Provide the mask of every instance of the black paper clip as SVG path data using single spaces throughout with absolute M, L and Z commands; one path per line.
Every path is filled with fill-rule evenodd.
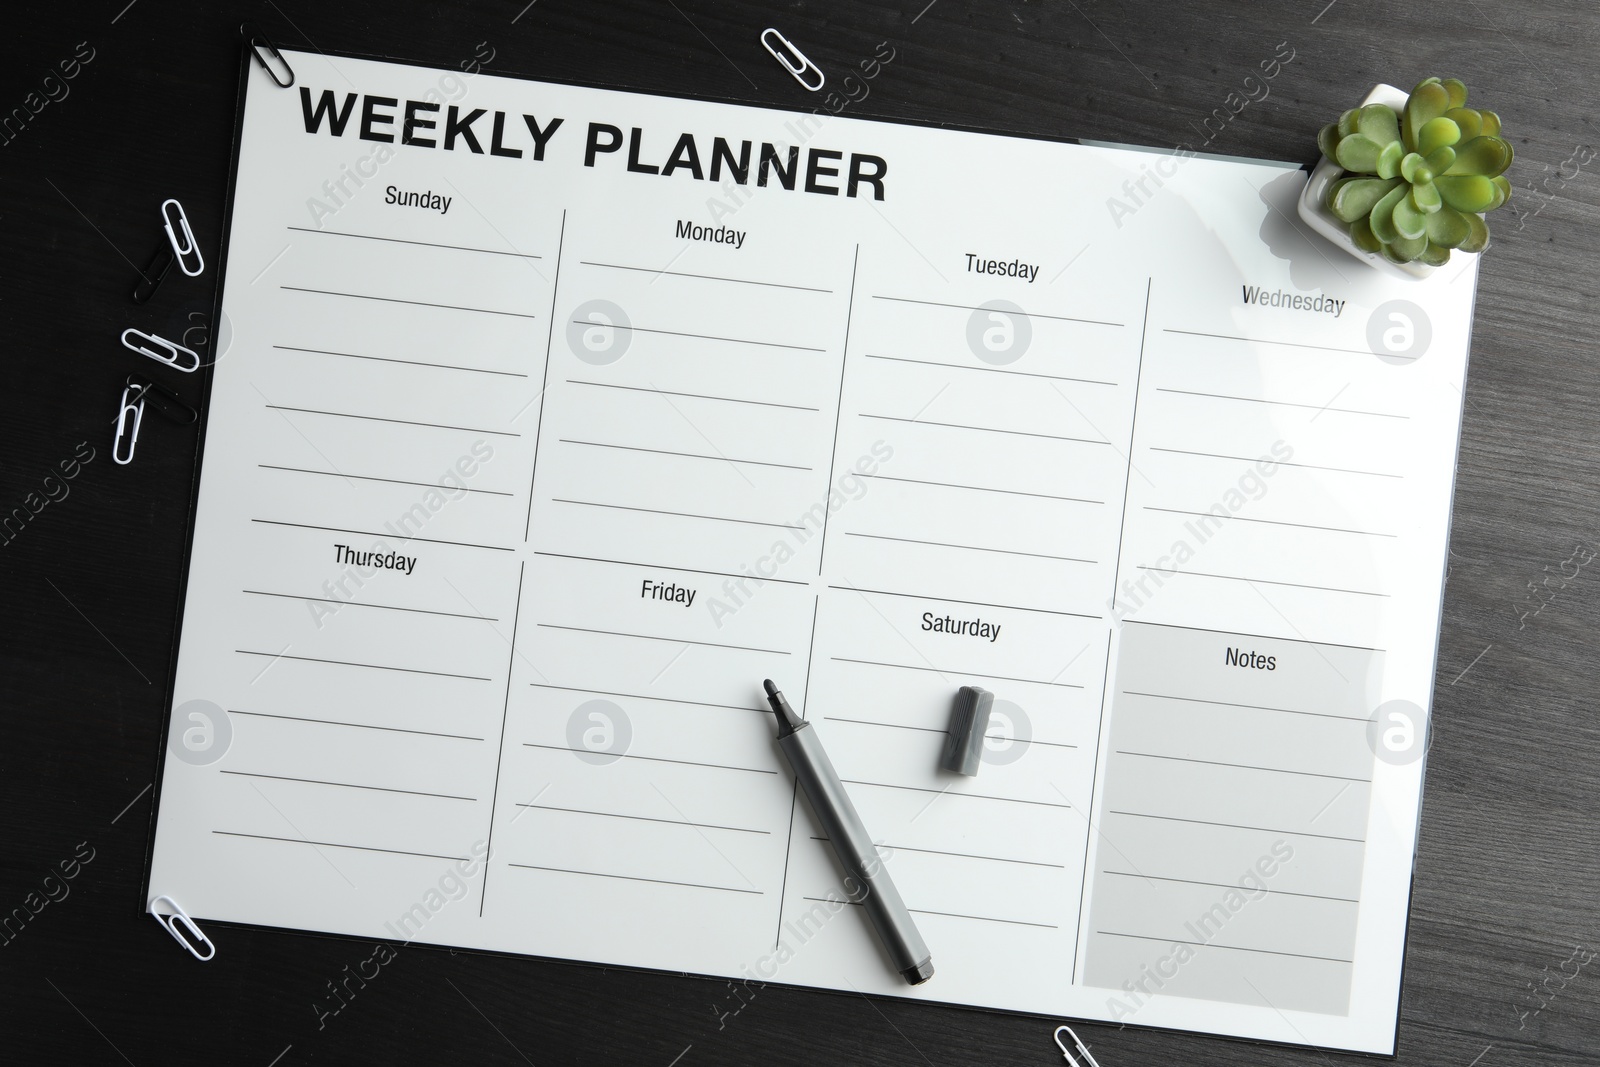
M 295 73 L 275 45 L 250 23 L 241 23 L 239 33 L 251 49 L 257 62 L 268 74 L 275 84 L 282 88 L 288 88 L 295 83 Z M 280 65 L 287 76 L 287 80 L 282 80 L 269 61 L 269 57 Z
M 198 413 L 175 394 L 161 386 L 137 374 L 130 374 L 125 381 L 129 391 L 125 396 L 125 403 L 132 404 L 148 403 L 159 415 L 181 425 L 188 425 L 197 422 Z
M 165 279 L 176 260 L 171 245 L 163 245 L 155 254 L 142 272 L 132 291 L 132 297 L 135 303 L 142 305 L 149 301 Z

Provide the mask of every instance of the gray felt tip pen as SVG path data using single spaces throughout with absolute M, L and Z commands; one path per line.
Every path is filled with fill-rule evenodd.
M 770 679 L 763 684 L 778 725 L 777 741 L 846 873 L 850 898 L 861 904 L 897 970 L 913 986 L 926 981 L 934 975 L 930 953 L 812 726 L 798 717 Z

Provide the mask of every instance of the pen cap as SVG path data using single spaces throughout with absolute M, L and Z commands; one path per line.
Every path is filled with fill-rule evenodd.
M 992 693 L 980 687 L 964 686 L 959 689 L 952 712 L 948 735 L 941 762 L 942 768 L 968 776 L 975 776 L 978 772 L 994 698 Z

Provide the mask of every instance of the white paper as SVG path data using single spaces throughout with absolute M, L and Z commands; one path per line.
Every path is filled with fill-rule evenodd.
M 1381 277 L 1291 221 L 1304 173 L 1288 167 L 856 121 L 291 53 L 296 89 L 249 78 L 173 716 L 150 886 L 197 917 L 524 953 L 1378 1052 L 1392 1051 L 1423 762 L 1383 749 L 1383 730 L 1427 727 L 1475 272 L 1469 258 L 1414 284 Z M 816 726 L 934 955 L 935 979 L 906 987 L 875 941 L 775 746 L 760 682 L 770 676 Z M 966 683 L 997 695 L 986 762 L 970 779 L 937 768 L 955 690 Z M 799 149 L 794 190 L 758 177 L 763 145 Z M 308 131 L 301 93 L 349 110 L 342 135 Z M 640 137 L 632 171 L 627 142 L 584 163 L 592 122 Z M 753 148 L 745 185 L 725 157 L 710 181 L 716 139 Z M 727 242 L 678 235 L 702 226 Z

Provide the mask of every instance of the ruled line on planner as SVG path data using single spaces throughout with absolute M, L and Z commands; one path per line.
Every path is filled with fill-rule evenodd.
M 418 674 L 466 680 L 491 681 L 492 679 L 484 677 L 386 665 L 289 655 L 285 653 L 270 653 L 236 648 L 236 653 L 265 657 L 273 660 L 284 659 L 326 664 Z
M 665 275 L 787 289 L 828 294 L 834 290 L 758 280 L 707 275 L 694 273 L 608 263 L 593 261 L 579 261 L 584 265 L 628 271 L 647 273 L 657 276 Z
M 1238 461 L 1252 464 L 1266 462 L 1274 465 L 1364 476 L 1394 479 L 1403 479 L 1405 475 L 1383 472 L 1379 472 L 1277 460 L 1264 457 L 1251 457 L 1213 453 L 1158 446 L 1148 446 L 1150 451 Z
M 506 865 L 515 868 L 635 881 L 754 895 L 764 895 L 761 890 L 740 888 L 698 883 L 694 883 L 646 877 L 585 870 L 517 863 L 512 862 Z
M 654 696 L 629 692 L 607 691 L 589 688 L 554 685 L 550 683 L 529 683 L 530 687 L 550 689 L 586 694 L 610 696 L 707 707 L 739 711 L 747 711 L 759 714 L 768 714 L 768 709 L 693 700 L 672 697 Z
M 1277 340 L 1168 328 L 1163 331 L 1168 333 L 1262 344 L 1304 348 L 1358 355 L 1368 357 L 1374 354 L 1368 349 L 1353 349 Z
M 258 468 L 317 475 L 407 485 L 440 490 L 446 488 L 439 484 L 356 474 L 350 474 L 259 463 Z M 509 492 L 480 489 L 452 487 L 457 491 L 509 497 L 515 495 Z
M 1050 924 L 963 913 L 954 913 L 907 907 L 907 911 L 917 914 L 959 918 L 980 921 L 1049 929 L 1060 929 L 1056 925 Z M 830 899 L 811 896 L 802 896 L 806 900 L 823 903 L 838 903 L 862 906 L 862 902 L 840 898 Z
M 1095 930 L 1097 935 L 1111 936 L 1159 942 L 1167 944 L 1181 944 L 1227 950 L 1348 964 L 1353 961 L 1346 959 L 1242 946 L 1226 945 L 1213 941 L 1209 942 L 1186 941 L 1175 938 L 1166 938 L 1104 930 Z
M 1099 325 L 1121 328 L 1125 326 L 1123 323 L 1018 310 L 1006 312 L 1024 317 Z M 874 294 L 873 299 L 930 306 L 935 306 L 972 311 L 987 311 L 992 309 L 985 307 L 894 296 Z
M 1191 571 L 1157 567 L 1150 565 L 1139 564 L 1136 569 L 1149 570 L 1168 575 L 1182 575 L 1274 585 L 1323 591 L 1330 591 L 1372 597 L 1389 598 L 1391 594 L 1379 592 L 1266 579 L 1264 578 Z
M 1302 636 L 1290 637 L 1229 631 L 1233 636 L 1246 637 L 1295 643 L 1355 649 L 1360 651 L 1385 652 L 1386 649 L 1367 646 L 1360 646 L 1328 641 L 1313 641 Z M 1146 620 L 1130 620 L 1124 620 L 1127 625 L 1153 626 L 1169 629 L 1193 630 L 1195 628 L 1177 624 L 1153 622 Z
M 1109 441 L 1012 429 L 1007 428 L 945 422 L 920 418 L 864 413 L 859 413 L 859 417 L 863 418 L 945 428 L 962 429 L 975 431 L 1096 445 L 1110 445 Z
M 1243 516 L 1235 514 L 1218 514 L 1214 512 L 1208 512 L 1152 506 L 1146 505 L 1143 510 L 1210 518 L 1225 519 L 1324 531 L 1395 539 L 1397 534 L 1352 529 Z
M 397 788 L 327 780 L 320 780 L 290 776 L 224 769 L 219 773 L 231 775 L 334 787 L 378 791 L 443 799 L 459 800 L 476 803 L 478 798 Z
M 824 716 L 824 721 L 834 721 L 860 725 L 930 733 L 948 737 L 949 731 L 944 727 L 929 727 L 837 716 Z M 1076 750 L 1079 746 L 1073 744 L 1011 737 L 1001 734 L 989 734 L 986 738 L 1006 741 L 1014 744 L 1037 745 Z
M 468 862 L 468 857 L 452 856 L 350 844 L 240 832 L 213 829 L 212 834 L 263 840 L 310 845 L 314 847 L 328 847 L 375 852 L 388 854 Z
M 811 472 L 812 467 L 761 460 L 740 459 L 723 456 L 716 456 L 612 443 L 562 438 L 558 439 L 561 443 L 593 447 L 612 449 L 738 464 L 753 465 Z
M 431 242 L 374 235 L 295 226 L 287 226 L 288 230 L 386 242 L 408 244 L 429 247 L 530 259 L 542 259 L 540 255 Z
M 1066 803 L 999 796 L 993 795 L 954 791 L 947 787 L 938 789 L 866 780 L 840 779 L 847 784 L 935 794 L 943 796 L 1036 806 L 1058 809 L 1069 809 L 1073 805 Z
M 785 529 L 799 530 L 805 527 L 798 525 L 702 514 L 681 512 L 662 509 L 559 498 L 552 498 L 552 502 L 584 506 L 618 509 L 671 516 Z
M 603 635 L 648 640 L 676 644 L 692 645 L 753 652 L 772 655 L 791 655 L 790 651 L 766 649 L 755 647 L 655 635 L 607 630 L 541 622 L 536 625 L 540 627 Z
M 1329 718 L 1366 724 L 1371 721 L 1368 717 L 1340 715 L 1329 713 L 1214 700 L 1189 696 L 1122 690 L 1124 695 L 1154 698 L 1241 708 L 1316 717 Z
M 853 318 L 853 310 L 859 263 L 859 242 L 853 248 L 852 269 L 841 353 L 846 357 L 841 364 L 839 386 L 836 400 L 834 433 L 830 445 L 828 474 L 825 488 L 834 486 L 833 477 L 837 459 L 839 434 L 843 409 L 842 401 L 848 364 L 848 346 Z M 828 516 L 833 509 L 824 510 L 821 525 L 821 541 L 819 546 L 817 576 L 822 576 L 826 557 L 827 537 L 829 529 Z
M 930 366 L 948 369 L 958 369 L 1037 378 L 1058 381 L 1065 381 L 1114 387 L 1119 383 L 1095 379 L 1012 370 L 1000 367 L 957 364 L 950 364 L 944 362 L 874 354 L 864 354 L 865 358 Z
M 567 209 L 563 208 L 558 238 L 558 250 L 551 290 L 551 301 L 545 355 L 541 376 L 540 389 L 536 399 L 539 405 L 536 420 L 533 455 L 530 472 L 528 498 L 525 515 L 524 544 L 531 539 L 531 517 L 535 494 L 541 435 L 538 431 L 542 429 L 545 400 L 549 391 L 550 364 L 553 352 L 553 331 L 556 320 L 556 303 L 558 299 L 561 268 L 564 256 L 564 240 Z M 531 400 L 519 409 L 512 419 L 520 418 L 523 412 L 532 404 Z M 480 901 L 480 914 L 483 909 Z
M 1266 833 L 1283 834 L 1361 844 L 1365 844 L 1365 838 L 1354 838 L 1336 835 L 1322 834 L 1242 824 L 1237 824 L 1215 821 L 1112 809 L 1107 813 L 1114 815 L 1178 822 Z
M 777 899 L 776 925 L 773 943 L 775 947 L 782 942 L 783 903 L 786 898 L 787 878 L 791 863 L 794 838 L 793 832 L 798 800 L 799 776 L 794 774 L 791 778 L 791 806 L 784 836 L 784 862 Z M 810 692 L 810 680 L 815 658 L 815 640 L 820 602 L 820 594 L 814 594 L 813 615 L 808 641 L 806 668 L 801 699 L 800 713 L 802 718 L 807 718 Z M 852 278 L 852 294 L 855 282 Z
M 393 533 L 380 533 L 376 532 L 266 519 L 254 518 L 252 522 L 296 528 L 355 534 L 380 538 L 391 537 Z M 400 538 L 402 544 L 414 541 L 463 547 L 469 547 L 508 552 L 516 550 L 511 547 L 486 545 L 482 544 L 412 536 Z
M 887 842 L 883 842 L 877 847 L 894 851 L 902 851 L 992 862 L 1034 866 L 1058 869 L 1066 869 L 1063 864 L 1023 859 L 915 847 Z M 809 839 L 821 842 L 830 841 L 826 836 L 812 834 Z
M 678 825 L 702 829 L 711 829 L 771 836 L 770 830 L 741 827 L 639 815 L 518 802 L 516 806 L 522 808 L 555 811 L 618 819 L 645 821 L 673 825 Z
M 609 757 L 681 765 L 759 774 L 777 775 L 779 771 L 769 768 L 755 768 L 698 761 L 619 752 L 605 753 Z M 529 742 L 522 742 L 523 747 L 588 754 L 592 750 L 568 746 Z
M 858 474 L 859 477 L 936 487 L 995 493 L 1094 505 L 1103 505 L 1105 501 L 986 486 L 973 485 L 878 474 Z
M 269 410 L 286 411 L 369 421 L 377 421 L 411 426 L 513 437 L 521 437 L 518 433 L 511 432 L 394 418 L 289 406 L 268 403 L 264 406 Z
M 402 733 L 441 738 L 483 742 L 485 738 L 439 732 L 352 722 L 337 720 L 331 720 L 243 710 L 230 708 L 227 712 L 231 715 L 241 715 L 282 720 Z
M 811 412 L 820 412 L 817 407 L 711 394 L 693 393 L 662 389 L 649 386 L 637 386 L 615 383 L 606 383 L 570 378 L 566 381 L 571 384 L 613 389 L 708 400 Z
M 509 701 L 516 654 L 516 642 L 520 617 L 520 600 L 524 584 L 526 560 L 519 562 L 518 584 L 514 604 L 513 632 L 508 642 L 508 661 L 502 708 L 502 721 L 497 743 L 496 766 L 488 814 L 489 820 L 485 856 L 492 855 L 492 846 L 498 803 L 498 787 L 503 764 L 509 709 Z M 480 901 L 479 918 L 483 916 L 486 906 L 488 869 L 486 865 L 480 889 Z
M 917 539 L 855 531 L 844 531 L 847 536 L 965 550 L 1089 564 L 1095 564 L 1099 561 L 1076 557 L 1069 557 L 1010 549 Z
M 368 603 L 354 600 L 345 600 L 296 594 L 244 589 L 243 593 L 303 601 L 310 601 L 340 605 L 425 614 L 480 621 L 495 622 L 500 620 L 490 617 L 392 605 Z
M 647 564 L 629 561 L 536 550 L 532 555 L 582 561 L 612 564 L 650 570 L 660 570 L 728 577 L 738 579 L 750 579 L 751 575 L 739 573 L 718 571 L 670 565 Z M 807 586 L 808 582 L 799 580 L 772 578 L 760 578 L 760 582 Z
M 1093 805 L 1098 776 L 1100 750 L 1097 742 L 1091 749 L 1091 778 L 1088 792 L 1089 810 L 1083 814 L 1085 825 L 1085 845 L 1080 870 L 1080 897 L 1077 915 L 1081 918 L 1085 913 L 1089 881 L 1087 874 L 1093 834 L 1105 835 L 1095 823 L 1093 816 Z M 1095 738 L 1103 736 L 1105 714 L 1112 680 L 1109 671 L 1109 662 L 1114 631 L 1108 631 L 1106 635 L 1107 644 L 1101 683 L 1101 702 L 1098 711 Z M 1138 378 L 1142 378 L 1142 358 L 1148 326 L 1150 295 L 1153 279 L 1147 279 L 1146 304 L 1142 322 Z M 1081 944 L 1075 947 L 1069 981 L 1075 983 L 1081 949 Z M 1050 787 L 1065 799 L 1066 795 L 1053 780 Z M 1131 458 L 1124 456 L 1128 461 L 1130 470 L 1125 475 L 1125 485 L 1131 477 Z M 1123 522 L 1126 523 L 1126 499 L 1123 510 Z M 1120 566 L 1120 549 L 1119 545 L 1117 566 Z M 1135 409 L 1137 405 L 1137 384 L 1135 398 Z M 1117 568 L 1113 567 L 1113 574 L 1115 578 Z
M 465 372 L 524 378 L 530 377 L 525 373 L 422 361 L 411 360 L 351 353 L 331 350 L 282 345 L 271 346 L 279 350 L 383 362 Z
M 340 292 L 303 287 L 280 285 L 279 289 L 344 298 L 367 300 L 462 311 L 472 313 L 488 314 L 529 319 L 538 318 L 535 314 L 469 306 L 453 305 L 365 294 Z
M 1120 755 L 1248 770 L 1260 772 L 1339 780 L 1354 783 L 1370 784 L 1371 779 L 1326 773 L 1257 765 L 1252 765 L 1163 754 L 1120 749 L 1114 751 Z
M 1184 389 L 1158 386 L 1155 391 L 1201 397 L 1223 399 L 1277 406 L 1284 406 L 1392 419 L 1409 420 L 1411 416 L 1404 414 L 1325 406 L 1306 403 Z
M 775 342 L 707 335 L 696 333 L 599 322 L 586 320 L 572 320 L 574 324 L 592 328 L 607 328 L 703 340 L 707 340 L 766 347 L 780 348 L 798 351 L 825 353 L 827 349 Z
M 1098 620 L 1104 616 L 1051 609 L 1046 609 L 1006 604 L 974 601 L 923 594 L 915 594 L 865 588 L 847 584 L 845 585 L 830 585 L 829 588 L 852 591 L 861 594 L 870 594 L 897 597 L 907 599 L 932 601 L 1019 611 Z
M 938 668 L 834 656 L 829 659 L 838 662 L 845 662 L 878 667 L 922 671 L 932 673 L 984 678 L 1066 688 L 1083 689 L 1083 685 L 1008 676 L 1002 676 L 985 673 L 948 668 Z
M 1221 883 L 1113 870 L 1102 870 L 1102 874 L 1141 879 L 1145 881 L 1162 881 L 1215 887 L 1227 889 L 1237 889 L 1241 887 L 1237 884 Z M 1347 903 L 1358 904 L 1360 899 L 1267 888 L 1260 891 L 1272 894 Z

